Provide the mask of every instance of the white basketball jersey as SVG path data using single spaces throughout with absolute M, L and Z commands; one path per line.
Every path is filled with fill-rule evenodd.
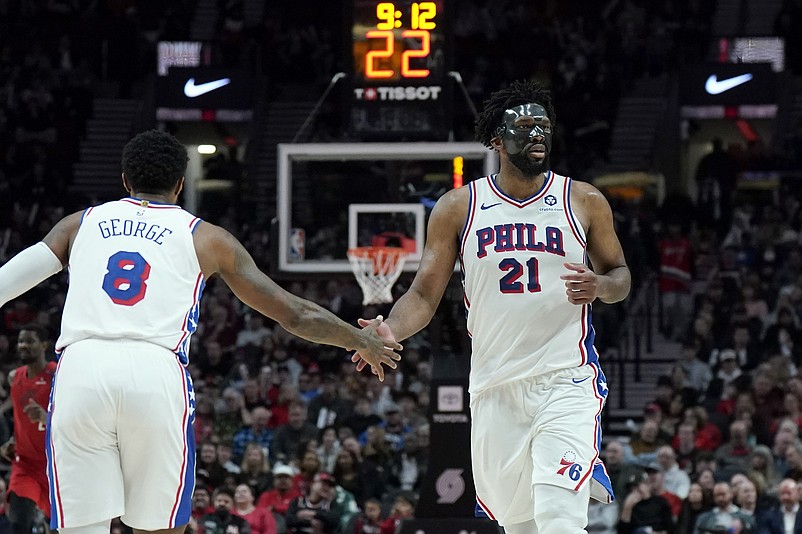
M 461 241 L 460 258 L 462 268 L 468 332 L 472 339 L 470 393 L 474 394 L 493 386 L 562 369 L 583 365 L 597 361 L 590 305 L 574 305 L 567 301 L 565 283 L 559 276 L 570 272 L 563 263 L 586 263 L 584 231 L 570 210 L 571 179 L 548 172 L 543 188 L 532 197 L 522 200 L 511 198 L 495 186 L 495 175 L 470 182 L 470 207 Z
M 205 284 L 194 246 L 192 234 L 201 220 L 178 206 L 127 198 L 86 209 L 70 253 L 69 268 L 69 284 L 64 310 L 60 336 L 56 345 L 59 351 L 71 344 L 84 339 L 130 339 L 147 341 L 165 347 L 176 353 L 183 364 L 187 365 L 190 335 L 197 329 L 200 298 Z

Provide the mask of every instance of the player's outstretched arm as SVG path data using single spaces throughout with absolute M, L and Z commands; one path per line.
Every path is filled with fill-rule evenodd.
M 344 322 L 331 312 L 312 302 L 292 294 L 282 288 L 259 269 L 251 256 L 234 236 L 220 227 L 204 222 L 196 229 L 195 244 L 202 270 L 206 279 L 217 272 L 238 298 L 255 310 L 276 321 L 289 332 L 313 342 L 337 346 L 350 351 L 355 350 L 360 351 L 382 381 L 384 376 L 383 364 L 395 369 L 400 356 L 393 350 L 401 350 L 402 346 L 395 342 L 385 342 L 375 333 L 380 321 L 374 321 L 368 328 L 361 330 Z
M 70 245 L 80 223 L 82 211 L 66 217 L 56 224 L 43 240 L 23 250 L 13 257 L 0 268 L 0 306 L 13 299 L 23 294 L 51 276 L 61 271 L 68 261 Z
M 469 191 L 467 187 L 449 191 L 439 199 L 430 216 L 427 228 L 427 237 L 421 261 L 415 277 L 408 291 L 397 300 L 386 321 L 377 326 L 377 333 L 388 342 L 403 340 L 413 335 L 428 325 L 436 310 L 452 275 L 459 250 L 459 235 L 467 215 Z M 368 363 L 359 351 L 352 356 L 352 362 L 357 363 L 356 370 L 361 371 Z M 370 323 L 366 320 L 360 319 L 359 325 L 367 328 Z
M 454 266 L 458 255 L 459 235 L 467 214 L 469 191 L 467 186 L 447 192 L 440 198 L 433 209 L 428 221 L 426 241 L 420 264 L 409 290 L 397 300 L 386 320 L 387 324 L 397 340 L 403 340 L 413 335 L 428 325 L 437 309 L 443 294 L 454 271 Z

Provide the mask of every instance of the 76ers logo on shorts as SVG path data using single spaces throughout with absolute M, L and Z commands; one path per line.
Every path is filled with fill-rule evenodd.
M 576 462 L 576 453 L 571 450 L 567 450 L 562 456 L 560 460 L 560 467 L 557 471 L 557 475 L 565 475 L 566 473 L 569 478 L 574 481 L 578 481 L 580 477 L 583 468 L 580 464 Z

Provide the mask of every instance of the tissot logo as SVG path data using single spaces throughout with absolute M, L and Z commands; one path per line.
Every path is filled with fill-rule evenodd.
M 378 87 L 354 88 L 354 96 L 357 101 L 431 101 L 438 100 L 442 89 L 440 86 L 425 86 L 411 87 L 382 86 Z
M 713 95 L 717 95 L 728 91 L 753 79 L 753 75 L 749 73 L 721 80 L 719 80 L 716 74 L 713 74 L 708 77 L 705 83 L 705 89 L 708 94 Z
M 208 93 L 230 84 L 232 79 L 228 78 L 224 78 L 200 84 L 195 84 L 195 78 L 190 78 L 184 86 L 184 94 L 191 99 Z

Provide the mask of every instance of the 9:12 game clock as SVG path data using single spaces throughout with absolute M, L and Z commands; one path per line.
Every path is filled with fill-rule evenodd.
M 446 136 L 449 126 L 451 100 L 447 80 L 450 53 L 447 35 L 449 18 L 446 12 L 446 0 L 422 1 L 398 0 L 394 2 L 384 2 L 373 0 L 353 0 L 353 14 L 351 28 L 353 65 L 349 124 L 353 135 L 361 139 L 394 140 L 439 139 Z

